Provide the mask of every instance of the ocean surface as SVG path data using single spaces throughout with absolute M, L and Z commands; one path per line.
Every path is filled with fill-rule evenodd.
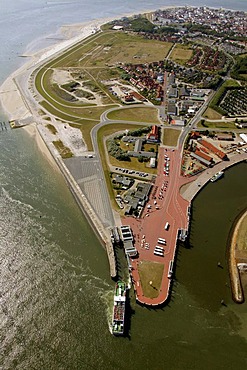
M 24 130 L 0 131 L 0 362 L 0 370 L 48 370 L 52 369 L 113 370 L 213 369 L 247 369 L 247 304 L 237 305 L 232 302 L 227 266 L 227 241 L 233 221 L 247 205 L 247 164 L 243 163 L 226 171 L 224 178 L 203 188 L 193 203 L 191 230 L 188 248 L 179 246 L 172 297 L 168 305 L 160 309 L 153 310 L 137 305 L 131 291 L 128 324 L 129 336 L 125 338 L 114 338 L 109 332 L 114 284 L 110 278 L 106 254 L 77 206 L 60 173 L 54 169 L 38 149 L 35 143 Z M 35 51 L 59 41 L 62 37 L 58 27 L 66 24 L 87 22 L 95 19 L 113 17 L 128 13 L 140 13 L 144 10 L 161 8 L 170 5 L 185 5 L 182 1 L 167 2 L 161 1 L 127 1 L 105 0 L 87 1 L 0 0 L 0 83 L 27 59 L 19 57 L 24 53 Z M 203 5 L 243 10 L 247 11 L 247 1 L 186 1 L 186 5 Z M 219 260 L 223 268 L 216 266 Z M 220 303 L 223 298 L 225 306 Z

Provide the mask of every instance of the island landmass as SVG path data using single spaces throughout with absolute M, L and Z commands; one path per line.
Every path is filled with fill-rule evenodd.
M 137 301 L 143 305 L 158 306 L 167 302 L 170 296 L 176 263 L 177 242 L 185 243 L 189 232 L 192 200 L 209 180 L 213 183 L 222 177 L 225 169 L 247 159 L 247 81 L 246 12 L 202 7 L 180 7 L 166 9 L 140 15 L 134 15 L 115 20 L 90 23 L 81 28 L 78 36 L 32 56 L 31 60 L 8 78 L 0 88 L 1 101 L 12 128 L 24 127 L 36 137 L 42 152 L 49 151 L 49 157 L 55 160 L 79 206 L 107 251 L 111 277 L 115 279 L 118 275 L 115 250 L 121 245 L 124 249 L 128 265 L 130 280 L 134 287 Z M 232 287 L 239 286 L 239 275 L 231 272 L 241 263 L 241 274 L 246 273 L 247 263 L 246 244 L 241 250 L 241 262 L 235 256 L 238 232 L 233 234 L 230 250 L 230 266 Z M 233 297 L 239 296 L 239 287 Z M 244 301 L 242 295 L 236 302 Z

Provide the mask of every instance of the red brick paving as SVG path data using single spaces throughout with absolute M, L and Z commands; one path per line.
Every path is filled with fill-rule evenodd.
M 132 217 L 126 217 L 122 218 L 122 225 L 130 225 L 134 235 L 134 242 L 139 254 L 138 258 L 132 259 L 132 278 L 136 294 L 136 299 L 141 303 L 148 305 L 158 305 L 164 303 L 167 299 L 169 295 L 171 279 L 168 276 L 168 270 L 170 261 L 174 259 L 177 241 L 177 233 L 180 228 L 188 229 L 188 221 L 187 210 L 190 203 L 183 199 L 179 193 L 179 189 L 181 185 L 192 180 L 189 180 L 180 176 L 181 162 L 181 150 L 160 148 L 158 166 L 158 174 L 148 201 L 140 219 Z M 144 296 L 138 271 L 138 264 L 142 261 L 150 261 L 162 263 L 165 265 L 158 297 L 152 299 Z M 153 253 L 159 237 L 166 239 L 167 244 L 164 247 L 164 257 L 157 256 Z M 170 158 L 169 163 L 169 176 L 165 176 L 164 171 L 164 165 L 165 161 L 164 154 Z M 140 246 L 142 239 L 149 244 L 149 249 Z M 169 230 L 163 229 L 167 221 L 170 225 Z M 156 209 L 155 200 L 160 209 Z M 151 209 L 146 208 L 151 204 Z M 154 200 L 154 191 L 156 198 Z

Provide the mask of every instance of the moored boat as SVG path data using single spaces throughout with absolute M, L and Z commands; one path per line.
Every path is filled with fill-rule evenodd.
M 216 181 L 223 176 L 224 172 L 222 171 L 218 171 L 220 172 L 215 173 L 215 175 L 213 175 L 213 176 L 210 180 L 211 182 L 215 182 Z
M 114 296 L 113 316 L 112 317 L 112 334 L 117 335 L 124 335 L 124 327 L 125 315 L 126 295 L 126 284 L 122 281 L 118 281 L 116 284 Z

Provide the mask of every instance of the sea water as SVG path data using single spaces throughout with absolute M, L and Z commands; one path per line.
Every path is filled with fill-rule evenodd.
M 129 338 L 113 338 L 109 332 L 114 284 L 109 277 L 109 268 L 105 252 L 78 208 L 61 175 L 43 156 L 30 136 L 23 130 L 10 130 L 0 132 L 0 289 L 0 369 L 99 369 L 219 369 L 246 368 L 247 339 L 247 304 L 237 305 L 232 302 L 227 269 L 227 240 L 233 220 L 247 205 L 246 183 L 247 179 L 246 162 L 227 170 L 223 179 L 205 186 L 193 203 L 191 230 L 188 248 L 179 247 L 171 301 L 164 308 L 153 310 L 138 306 L 131 292 L 129 316 Z M 61 36 L 57 30 L 60 25 L 88 21 L 101 17 L 114 17 L 120 14 L 158 8 L 170 4 L 162 1 L 41 1 L 18 0 L 12 2 L 0 0 L 0 25 L 1 29 L 0 58 L 0 80 L 2 81 L 24 61 L 18 56 L 26 51 L 37 50 L 38 46 L 46 46 Z M 201 5 L 220 6 L 246 10 L 246 1 L 215 1 L 203 1 Z M 171 5 L 184 5 L 180 0 Z M 219 260 L 223 268 L 216 266 Z M 32 41 L 39 38 L 39 44 Z M 226 305 L 220 305 L 222 298 Z

